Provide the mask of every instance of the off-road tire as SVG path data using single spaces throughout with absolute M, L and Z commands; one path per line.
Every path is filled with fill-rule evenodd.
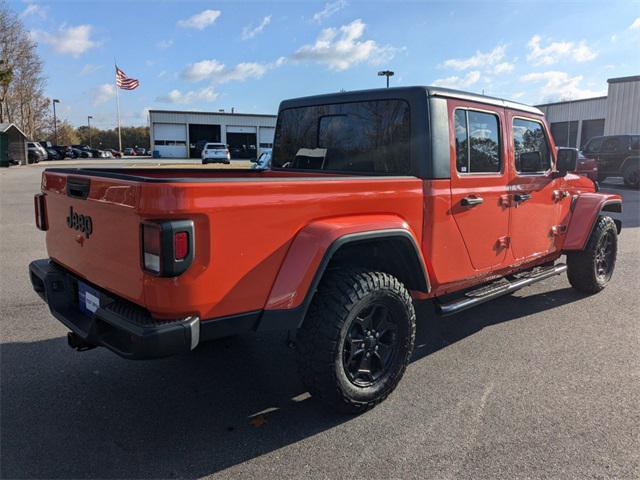
M 617 229 L 615 224 L 611 217 L 601 215 L 598 219 L 584 250 L 571 252 L 567 253 L 567 273 L 570 284 L 576 289 L 582 292 L 590 294 L 597 293 L 606 287 L 612 276 L 615 266 L 617 251 Z M 611 243 L 612 253 L 607 272 L 603 275 L 598 272 L 598 256 L 606 236 Z
M 640 185 L 640 166 L 636 161 L 626 167 L 623 172 L 623 180 L 625 185 L 634 188 L 638 188 Z
M 405 286 L 395 277 L 386 273 L 370 271 L 358 268 L 345 268 L 340 270 L 328 271 L 324 276 L 315 295 L 305 319 L 297 334 L 296 345 L 300 377 L 310 393 L 328 406 L 342 413 L 361 413 L 372 408 L 386 398 L 394 390 L 404 373 L 413 351 L 415 336 L 415 312 L 411 297 Z M 360 314 L 382 303 L 389 306 L 389 314 L 396 326 L 394 355 L 382 370 L 381 377 L 370 386 L 358 386 L 349 376 L 348 367 L 344 365 L 346 342 L 353 343 L 345 337 L 353 331 L 354 325 L 360 328 L 361 322 Z

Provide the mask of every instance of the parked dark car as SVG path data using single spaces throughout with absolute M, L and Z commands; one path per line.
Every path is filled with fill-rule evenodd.
M 598 180 L 602 181 L 611 176 L 619 176 L 623 177 L 625 185 L 637 188 L 640 186 L 640 135 L 613 135 L 611 136 L 600 136 L 591 138 L 583 148 L 582 153 L 585 157 L 596 161 L 598 173 Z
M 87 153 L 88 153 L 89 157 L 93 156 L 89 147 L 85 145 L 79 145 L 75 144 L 71 146 L 77 150 L 83 151 Z M 88 158 L 86 157 L 82 156 L 84 157 L 82 158 Z
M 134 149 L 129 147 L 125 147 L 123 151 L 123 154 L 127 156 L 136 156 L 136 153 Z
M 136 147 L 135 149 L 136 155 L 143 156 L 147 155 L 148 154 L 146 149 L 142 147 Z
M 77 156 L 71 146 L 58 145 L 54 145 L 52 148 L 61 156 L 61 159 L 68 158 L 77 158 Z
M 61 155 L 57 150 L 52 147 L 50 148 L 44 148 L 47 152 L 48 156 L 48 160 L 60 160 L 64 159 L 64 155 Z
M 92 153 L 86 150 L 73 147 L 72 146 L 72 150 L 75 155 L 76 155 L 75 158 L 92 158 Z

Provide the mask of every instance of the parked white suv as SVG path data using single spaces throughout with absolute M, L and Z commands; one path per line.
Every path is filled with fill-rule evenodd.
M 230 164 L 231 158 L 229 150 L 226 144 L 219 143 L 207 143 L 203 148 L 201 156 L 202 160 L 202 164 L 213 163 L 219 163 Z

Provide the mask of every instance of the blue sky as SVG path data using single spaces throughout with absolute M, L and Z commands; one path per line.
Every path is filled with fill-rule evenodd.
M 10 0 L 10 6 L 19 13 L 36 42 L 45 64 L 48 96 L 60 99 L 59 115 L 77 125 L 85 124 L 87 115 L 93 115 L 96 127 L 111 128 L 115 125 L 114 57 L 128 75 L 141 81 L 137 91 L 120 91 L 123 125 L 146 125 L 148 108 L 209 111 L 223 109 L 257 113 L 276 113 L 279 102 L 285 98 L 338 91 L 381 87 L 385 79 L 375 75 L 382 67 L 395 70 L 391 85 L 442 85 L 532 103 L 606 95 L 606 78 L 640 74 L 640 2 L 434 2 L 430 1 L 396 2 L 344 0 L 271 2 L 209 1 L 88 1 L 56 2 Z

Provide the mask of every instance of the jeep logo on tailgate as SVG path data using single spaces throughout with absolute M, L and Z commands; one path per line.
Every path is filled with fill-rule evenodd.
M 69 209 L 69 214 L 67 218 L 67 226 L 73 229 L 78 230 L 85 234 L 86 238 L 89 238 L 92 233 L 92 221 L 91 216 L 75 213 L 72 206 Z

